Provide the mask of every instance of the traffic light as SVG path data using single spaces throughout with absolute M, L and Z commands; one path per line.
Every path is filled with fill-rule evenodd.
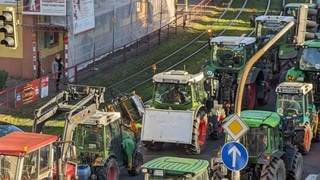
M 7 46 L 5 47 L 16 48 L 16 38 L 14 17 L 14 13 L 11 11 L 2 11 L 2 15 L 0 15 L 0 32 L 4 33 L 4 37 L 0 42 L 0 44 Z

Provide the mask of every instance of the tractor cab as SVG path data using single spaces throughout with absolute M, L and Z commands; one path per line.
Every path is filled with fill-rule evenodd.
M 146 163 L 142 166 L 142 171 L 144 174 L 144 179 L 147 180 L 171 179 L 177 180 L 194 179 L 196 180 L 209 179 L 209 162 L 206 160 L 188 158 L 170 157 L 164 156 L 166 157 L 162 157 L 154 159 Z
M 290 16 L 273 16 L 261 15 L 263 16 L 259 16 L 255 19 L 256 25 L 256 38 L 262 42 L 264 44 L 268 41 L 284 28 L 287 23 L 294 21 L 294 17 Z M 282 39 L 290 37 L 294 35 L 294 31 L 291 31 L 283 38 Z
M 0 179 L 5 180 L 16 180 L 41 179 L 45 179 L 52 178 L 53 174 L 54 156 L 53 144 L 58 138 L 57 136 L 25 132 L 14 132 L 0 138 Z
M 153 107 L 161 109 L 167 109 L 170 107 L 177 110 L 186 109 L 190 109 L 198 104 L 205 99 L 205 95 L 203 87 L 203 80 L 204 78 L 203 73 L 193 74 L 189 74 L 184 71 L 171 70 L 173 71 L 164 72 L 157 74 L 153 77 L 154 85 L 154 91 L 152 105 Z
M 241 112 L 240 118 L 250 127 L 249 131 L 242 137 L 241 136 L 240 142 L 245 146 L 248 151 L 249 157 L 249 163 L 257 164 L 262 164 L 268 161 L 268 157 L 272 156 L 273 153 L 277 151 L 280 144 L 280 141 L 275 141 L 274 144 L 269 141 L 274 136 L 279 136 L 279 131 L 276 127 L 280 122 L 280 117 L 276 113 L 267 111 L 250 110 L 246 110 Z
M 315 107 L 313 104 L 312 84 L 307 83 L 291 82 L 283 82 L 276 87 L 277 98 L 276 105 L 276 109 L 278 114 L 285 117 L 294 115 L 298 116 L 302 124 L 306 121 L 310 121 L 309 120 L 308 114 L 309 116 L 314 110 L 315 112 Z
M 121 122 L 121 117 L 119 112 L 106 112 L 98 111 L 86 117 L 77 125 L 73 134 L 77 157 L 79 165 L 78 166 L 79 178 L 95 178 L 93 177 L 103 178 L 106 176 L 112 179 L 119 175 L 119 170 L 118 163 L 120 167 L 124 165 L 129 168 L 129 174 L 134 167 L 132 159 L 136 149 L 135 136 L 134 132 L 128 127 L 124 126 Z M 106 167 L 109 160 L 116 158 L 117 163 L 110 169 L 101 170 L 101 167 L 109 168 L 111 167 Z M 74 116 L 73 120 L 77 121 L 81 117 Z M 106 173 L 110 170 L 114 172 Z
M 220 37 L 215 37 L 210 40 L 211 51 L 210 54 L 210 64 L 206 68 L 206 75 L 210 76 L 217 70 L 223 70 L 238 71 L 243 68 L 247 60 L 254 54 L 256 49 L 255 45 L 256 39 L 252 37 L 248 37 L 226 36 L 218 36 Z
M 311 140 L 314 139 L 317 141 L 319 140 L 318 115 L 314 102 L 313 93 L 313 86 L 311 83 L 307 83 L 303 82 L 303 78 L 295 76 L 289 73 L 287 79 L 291 79 L 291 82 L 283 82 L 279 84 L 276 88 L 276 93 L 277 97 L 276 104 L 276 111 L 281 117 L 283 123 L 282 125 L 282 129 L 289 129 L 294 130 L 295 137 L 294 140 L 294 144 L 296 144 L 299 149 L 300 153 L 307 154 L 310 150 L 311 144 Z M 302 82 L 297 81 L 298 78 L 302 79 Z
M 320 72 L 320 64 L 319 60 L 320 54 L 320 36 L 319 39 L 312 40 L 306 41 L 300 49 L 299 56 L 299 65 L 301 70 L 306 71 L 313 71 Z
M 306 76 L 305 81 L 313 84 L 314 96 L 315 102 L 318 106 L 320 103 L 320 65 L 319 61 L 320 53 L 320 37 L 318 33 L 317 35 L 317 39 L 305 41 L 303 45 L 300 47 L 299 52 L 298 63 L 299 61 L 299 70 L 295 70 L 298 71 L 302 71 L 305 75 Z

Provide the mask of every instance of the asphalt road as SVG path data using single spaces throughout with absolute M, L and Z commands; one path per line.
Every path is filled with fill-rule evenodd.
M 204 153 L 197 155 L 190 155 L 185 152 L 182 146 L 175 145 L 171 144 L 164 145 L 163 149 L 160 151 L 150 151 L 144 150 L 143 155 L 144 153 L 144 163 L 155 158 L 165 156 L 169 156 L 186 157 L 204 159 L 210 160 L 213 155 L 217 152 L 219 148 L 223 146 L 223 139 L 218 140 L 209 140 L 206 148 Z M 309 175 L 307 174 L 316 174 L 320 173 L 320 143 L 313 143 L 310 151 L 308 155 L 303 156 L 304 160 L 303 171 L 303 179 Z M 275 94 L 273 89 L 271 92 L 271 97 L 269 103 L 265 106 L 257 108 L 259 109 L 268 110 L 272 110 L 275 106 Z M 128 180 L 140 180 L 144 177 L 141 175 L 134 177 L 130 177 L 124 169 L 119 179 Z

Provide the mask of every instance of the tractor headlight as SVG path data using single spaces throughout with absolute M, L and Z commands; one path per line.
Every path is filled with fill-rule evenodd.
M 162 170 L 154 170 L 153 173 L 154 176 L 164 176 L 164 171 Z
M 148 170 L 143 168 L 142 170 L 141 168 L 141 172 L 144 173 L 148 173 Z

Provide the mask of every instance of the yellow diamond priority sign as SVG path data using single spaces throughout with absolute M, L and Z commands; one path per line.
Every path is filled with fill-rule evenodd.
M 230 118 L 230 120 L 223 125 L 223 127 L 234 140 L 237 140 L 245 134 L 249 129 L 245 123 L 240 119 L 240 117 L 235 114 Z

